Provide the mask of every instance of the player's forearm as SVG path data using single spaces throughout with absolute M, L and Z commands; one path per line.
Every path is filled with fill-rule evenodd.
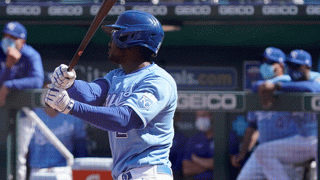
M 138 115 L 130 108 L 126 106 L 120 107 L 103 107 L 93 106 L 75 101 L 71 114 L 97 127 L 105 130 L 118 132 L 125 133 L 131 129 L 139 127 L 143 125 Z
M 241 154 L 245 154 L 250 150 L 249 148 L 252 143 L 251 144 L 253 134 L 254 134 L 255 131 L 256 133 L 256 129 L 252 128 L 253 127 L 248 127 L 245 132 L 245 133 L 242 146 L 241 147 L 240 152 Z
M 213 171 L 214 167 L 214 158 L 198 158 L 195 162 L 206 169 L 212 169 Z
M 193 176 L 201 173 L 206 171 L 207 169 L 194 162 L 190 160 L 184 160 L 182 163 L 182 169 L 184 176 Z

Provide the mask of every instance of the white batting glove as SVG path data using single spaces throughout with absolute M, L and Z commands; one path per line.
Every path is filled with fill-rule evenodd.
M 48 90 L 45 96 L 45 103 L 54 109 L 62 113 L 67 114 L 71 111 L 74 105 L 74 100 L 71 99 L 68 94 L 66 90 L 58 88 L 52 88 Z
M 62 64 L 56 68 L 53 73 L 51 80 L 53 86 L 58 88 L 67 89 L 72 86 L 74 82 L 76 77 L 76 73 L 74 69 L 71 70 L 73 71 L 68 71 L 68 66 L 64 64 Z

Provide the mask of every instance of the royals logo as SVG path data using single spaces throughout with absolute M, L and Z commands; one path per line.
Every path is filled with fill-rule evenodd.
M 142 109 L 148 109 L 153 103 L 153 102 L 157 101 L 156 97 L 153 94 L 149 93 L 144 93 L 142 97 L 139 99 L 138 104 L 139 108 Z

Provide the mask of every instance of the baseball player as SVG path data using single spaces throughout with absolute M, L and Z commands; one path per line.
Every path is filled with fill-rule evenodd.
M 160 23 L 153 15 L 145 12 L 133 10 L 129 10 L 121 14 L 118 18 L 115 24 L 103 26 L 104 31 L 111 36 L 111 41 L 109 44 L 109 61 L 121 65 L 121 68 L 113 70 L 105 76 L 90 83 L 78 80 L 75 80 L 76 76 L 75 71 L 67 71 L 68 66 L 61 65 L 55 69 L 53 77 L 53 87 L 46 93 L 45 102 L 51 107 L 65 114 L 71 114 L 82 119 L 87 122 L 108 131 L 113 160 L 113 166 L 112 175 L 114 179 L 129 180 L 153 179 L 173 180 L 171 165 L 168 157 L 174 133 L 173 124 L 173 118 L 177 104 L 177 87 L 173 78 L 163 69 L 151 61 L 151 57 L 157 55 L 165 34 Z
M 241 162 L 245 157 L 248 151 L 250 151 L 249 147 L 252 147 L 251 140 L 256 131 L 259 132 L 258 147 L 263 144 L 270 141 L 287 137 L 292 136 L 298 133 L 298 129 L 296 126 L 296 124 L 291 121 L 291 112 L 263 111 L 255 111 L 247 113 L 247 121 L 250 123 L 246 131 L 240 152 L 236 157 L 235 164 Z M 266 90 L 270 85 L 276 82 L 287 82 L 291 80 L 289 75 L 284 74 L 285 66 L 285 60 L 286 56 L 279 48 L 269 47 L 264 50 L 263 57 L 264 57 L 263 62 L 260 67 L 260 72 L 262 76 L 265 80 L 259 81 L 254 84 L 253 89 L 254 92 L 259 92 L 260 94 Z M 237 180 L 259 180 L 266 179 L 261 167 L 258 162 L 256 158 L 256 151 L 254 150 L 248 160 L 246 161 L 237 178 Z M 264 106 L 266 108 L 270 107 L 270 103 L 266 102 L 265 96 L 261 96 L 261 102 Z
M 299 130 L 299 134 L 292 137 L 270 142 L 263 144 L 256 149 L 256 156 L 262 168 L 264 173 L 268 179 L 281 180 L 288 180 L 290 179 L 287 173 L 284 169 L 284 164 L 298 164 L 307 162 L 313 159 L 317 159 L 317 115 L 313 112 L 293 112 L 290 121 L 295 122 Z M 293 82 L 277 83 L 271 84 L 270 89 L 273 90 L 279 90 L 287 92 L 320 92 L 320 73 L 311 71 L 312 63 L 311 55 L 307 52 L 303 50 L 292 50 L 286 62 L 289 68 L 289 74 Z

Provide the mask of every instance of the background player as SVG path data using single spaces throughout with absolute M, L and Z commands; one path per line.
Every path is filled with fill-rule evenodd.
M 290 178 L 284 168 L 284 164 L 300 164 L 305 163 L 313 159 L 317 159 L 317 116 L 315 112 L 293 112 L 290 121 L 296 123 L 300 133 L 294 136 L 270 142 L 263 144 L 256 149 L 256 156 L 267 178 L 277 180 L 289 180 Z M 289 73 L 293 82 L 275 83 L 270 84 L 268 91 L 264 91 L 268 97 L 273 91 L 278 90 L 289 92 L 320 92 L 320 73 L 311 71 L 312 63 L 311 55 L 305 50 L 292 50 L 286 62 L 289 68 Z
M 248 152 L 251 145 L 251 140 L 255 132 L 258 131 L 259 133 L 259 144 L 263 144 L 270 141 L 283 138 L 297 134 L 298 130 L 295 124 L 291 120 L 291 112 L 260 111 L 255 111 L 253 112 L 248 112 L 247 119 L 249 123 L 249 126 L 246 130 L 244 138 L 242 147 L 236 159 L 238 163 L 245 158 L 246 153 Z M 264 50 L 263 56 L 263 63 L 260 67 L 260 72 L 262 76 L 265 80 L 256 82 L 253 87 L 253 91 L 261 94 L 269 87 L 271 83 L 280 82 L 287 82 L 291 80 L 289 75 L 284 74 L 285 68 L 285 59 L 286 57 L 284 52 L 277 48 L 269 47 Z M 237 179 L 240 180 L 253 180 L 266 179 L 261 167 L 258 162 L 256 158 L 256 151 L 254 150 L 242 169 Z M 263 104 L 266 109 L 271 105 L 267 101 L 264 96 L 260 96 Z
M 195 126 L 199 132 L 188 139 L 186 143 L 183 151 L 184 155 L 182 162 L 182 167 L 183 173 L 185 177 L 192 177 L 193 180 L 206 180 L 213 179 L 214 163 L 214 136 L 213 125 L 211 121 L 211 115 L 208 111 L 202 110 L 198 110 L 196 114 Z
M 33 110 L 37 115 L 60 141 L 64 144 L 69 151 L 73 154 L 75 158 L 80 157 L 87 157 L 87 149 L 86 145 L 87 141 L 86 136 L 86 129 L 85 122 L 81 121 L 80 119 L 73 116 L 61 113 L 50 107 L 43 108 L 37 108 Z M 68 180 L 72 180 L 72 171 L 71 166 L 67 166 L 66 160 L 58 150 L 54 147 L 40 130 L 36 126 L 35 128 L 32 139 L 29 145 L 28 158 L 28 166 L 30 169 L 30 179 L 36 178 L 36 173 L 54 173 L 58 179 Z M 47 85 L 51 83 L 51 77 L 52 73 L 45 73 L 45 77 L 44 84 L 43 88 L 48 88 Z M 23 120 L 31 121 L 33 120 L 25 118 Z M 25 180 L 21 178 L 20 180 Z
M 14 21 L 6 24 L 3 29 L 0 52 L 0 107 L 5 106 L 7 97 L 10 93 L 10 91 L 30 89 L 40 88 L 43 86 L 44 74 L 41 56 L 38 51 L 26 43 L 27 39 L 27 30 L 21 23 Z M 21 118 L 19 118 L 17 122 L 18 126 L 18 145 L 17 168 L 17 175 L 18 179 L 26 179 L 26 156 L 28 149 L 28 145 L 30 141 L 35 124 L 31 121 L 25 118 L 24 113 L 21 113 Z
M 48 91 L 45 98 L 45 102 L 50 106 L 57 110 L 66 114 L 71 114 L 84 120 L 98 127 L 109 131 L 109 137 L 113 160 L 113 166 L 112 175 L 114 179 L 128 180 L 129 179 L 155 178 L 160 179 L 172 179 L 171 163 L 168 158 L 171 145 L 174 133 L 173 128 L 173 119 L 177 103 L 177 89 L 175 81 L 167 72 L 151 61 L 151 57 L 157 55 L 159 49 L 163 40 L 164 34 L 161 24 L 153 15 L 140 11 L 130 10 L 123 13 L 119 16 L 115 24 L 103 26 L 103 29 L 110 35 L 112 40 L 109 44 L 109 60 L 114 63 L 120 64 L 122 68 L 116 69 L 110 72 L 104 77 L 89 83 L 75 79 L 75 71 L 67 72 L 67 65 L 62 65 L 56 68 L 54 72 L 53 83 L 54 87 Z

